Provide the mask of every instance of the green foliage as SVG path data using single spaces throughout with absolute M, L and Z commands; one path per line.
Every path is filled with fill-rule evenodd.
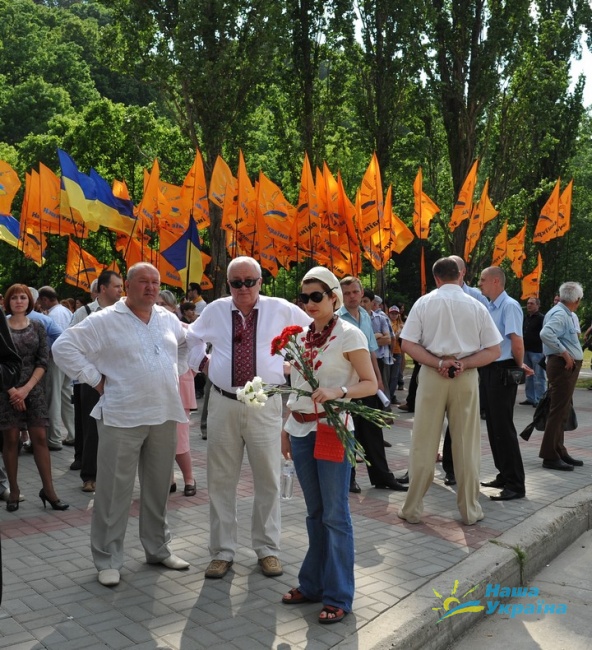
M 592 10 L 587 0 L 399 0 L 237 0 L 166 2 L 159 0 L 0 0 L 0 157 L 13 165 L 21 177 L 40 160 L 58 172 L 56 148 L 61 146 L 72 155 L 82 172 L 94 167 L 106 180 L 125 179 L 136 202 L 142 197 L 143 171 L 158 157 L 163 179 L 181 184 L 198 145 L 204 155 L 207 176 L 219 154 L 235 169 L 241 148 L 253 181 L 261 170 L 280 186 L 292 204 L 297 201 L 303 156 L 306 150 L 314 168 L 326 161 L 334 175 L 339 171 L 352 201 L 373 151 L 377 151 L 385 190 L 393 184 L 393 210 L 410 226 L 414 203 L 412 185 L 419 166 L 423 168 L 424 190 L 440 207 L 425 248 L 427 268 L 440 255 L 463 251 L 466 223 L 451 234 L 447 224 L 459 188 L 475 156 L 481 160 L 476 196 L 489 176 L 491 197 L 500 214 L 485 230 L 468 267 L 470 278 L 490 263 L 494 236 L 507 218 L 511 237 L 527 222 L 526 273 L 533 268 L 539 249 L 544 258 L 543 303 L 564 278 L 591 282 L 588 246 L 592 209 L 591 120 L 582 109 L 582 83 L 570 85 L 570 58 L 578 51 L 582 29 L 590 41 Z M 378 275 L 366 263 L 362 279 L 387 299 L 411 303 L 419 293 L 419 242 L 415 241 Z M 558 176 L 575 179 L 571 232 L 563 238 L 543 246 L 532 245 L 531 237 L 538 215 Z M 40 270 L 2 242 L 1 283 L 6 277 L 5 265 L 31 279 L 60 284 L 65 240 L 51 238 L 47 264 Z M 226 255 L 219 210 L 212 210 L 212 228 L 204 237 L 215 259 L 215 294 L 222 289 Z M 269 289 L 293 297 L 306 262 L 268 282 Z M 109 261 L 113 253 L 112 236 L 101 232 L 84 243 L 100 260 Z M 521 285 L 509 271 L 509 288 L 517 295 Z M 20 209 L 22 191 L 14 202 L 15 215 Z

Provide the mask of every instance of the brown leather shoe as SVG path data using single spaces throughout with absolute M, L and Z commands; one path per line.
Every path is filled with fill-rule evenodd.
M 265 576 L 270 577 L 275 577 L 283 575 L 283 569 L 281 563 L 277 557 L 273 556 L 268 556 L 260 559 L 259 558 L 258 563 L 261 567 L 262 572 Z
M 89 481 L 85 481 L 81 489 L 82 489 L 83 492 L 90 493 L 95 492 L 96 485 L 95 481 L 87 480 Z
M 234 562 L 230 561 L 218 560 L 216 559 L 211 561 L 207 568 L 205 572 L 205 578 L 214 579 L 220 579 L 224 577 Z

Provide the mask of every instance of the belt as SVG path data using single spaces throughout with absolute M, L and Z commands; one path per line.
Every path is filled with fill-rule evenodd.
M 517 365 L 514 359 L 505 359 L 507 360 L 496 361 L 491 363 L 490 365 L 494 366 L 503 367 L 517 367 Z
M 236 393 L 232 393 L 224 390 L 212 383 L 212 388 L 222 395 L 230 399 L 236 400 L 238 399 Z
M 295 411 L 292 411 L 291 414 L 296 421 L 300 423 L 312 422 L 322 418 L 326 418 L 326 413 L 317 414 L 315 413 L 303 413 Z

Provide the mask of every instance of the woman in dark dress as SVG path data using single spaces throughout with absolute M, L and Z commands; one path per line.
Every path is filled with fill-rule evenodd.
M 45 376 L 49 355 L 45 329 L 41 323 L 28 319 L 27 314 L 33 309 L 33 301 L 30 291 L 25 285 L 16 284 L 11 286 L 5 294 L 5 312 L 11 316 L 8 323 L 16 349 L 22 361 L 20 376 L 14 387 L 5 392 L 0 393 L 0 428 L 3 433 L 3 455 L 10 488 L 10 499 L 7 504 L 7 510 L 13 512 L 18 510 L 20 492 L 17 480 L 18 456 L 18 442 L 21 429 L 28 429 L 33 446 L 34 457 L 43 485 L 39 495 L 44 505 L 48 500 L 53 510 L 66 510 L 69 506 L 58 499 L 53 486 L 49 450 L 47 446 L 46 429 L 48 422 L 48 414 L 45 391 Z

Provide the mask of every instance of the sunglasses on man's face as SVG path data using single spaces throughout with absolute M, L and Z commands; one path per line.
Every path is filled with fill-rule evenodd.
M 241 280 L 229 280 L 229 284 L 232 288 L 239 289 L 245 286 L 248 288 L 254 287 L 258 282 L 260 278 L 254 279 L 247 279 L 243 281 Z
M 311 300 L 315 303 L 319 303 L 323 300 L 323 296 L 329 293 L 325 291 L 322 292 L 316 291 L 309 294 L 305 293 L 300 293 L 297 299 L 305 305 Z

